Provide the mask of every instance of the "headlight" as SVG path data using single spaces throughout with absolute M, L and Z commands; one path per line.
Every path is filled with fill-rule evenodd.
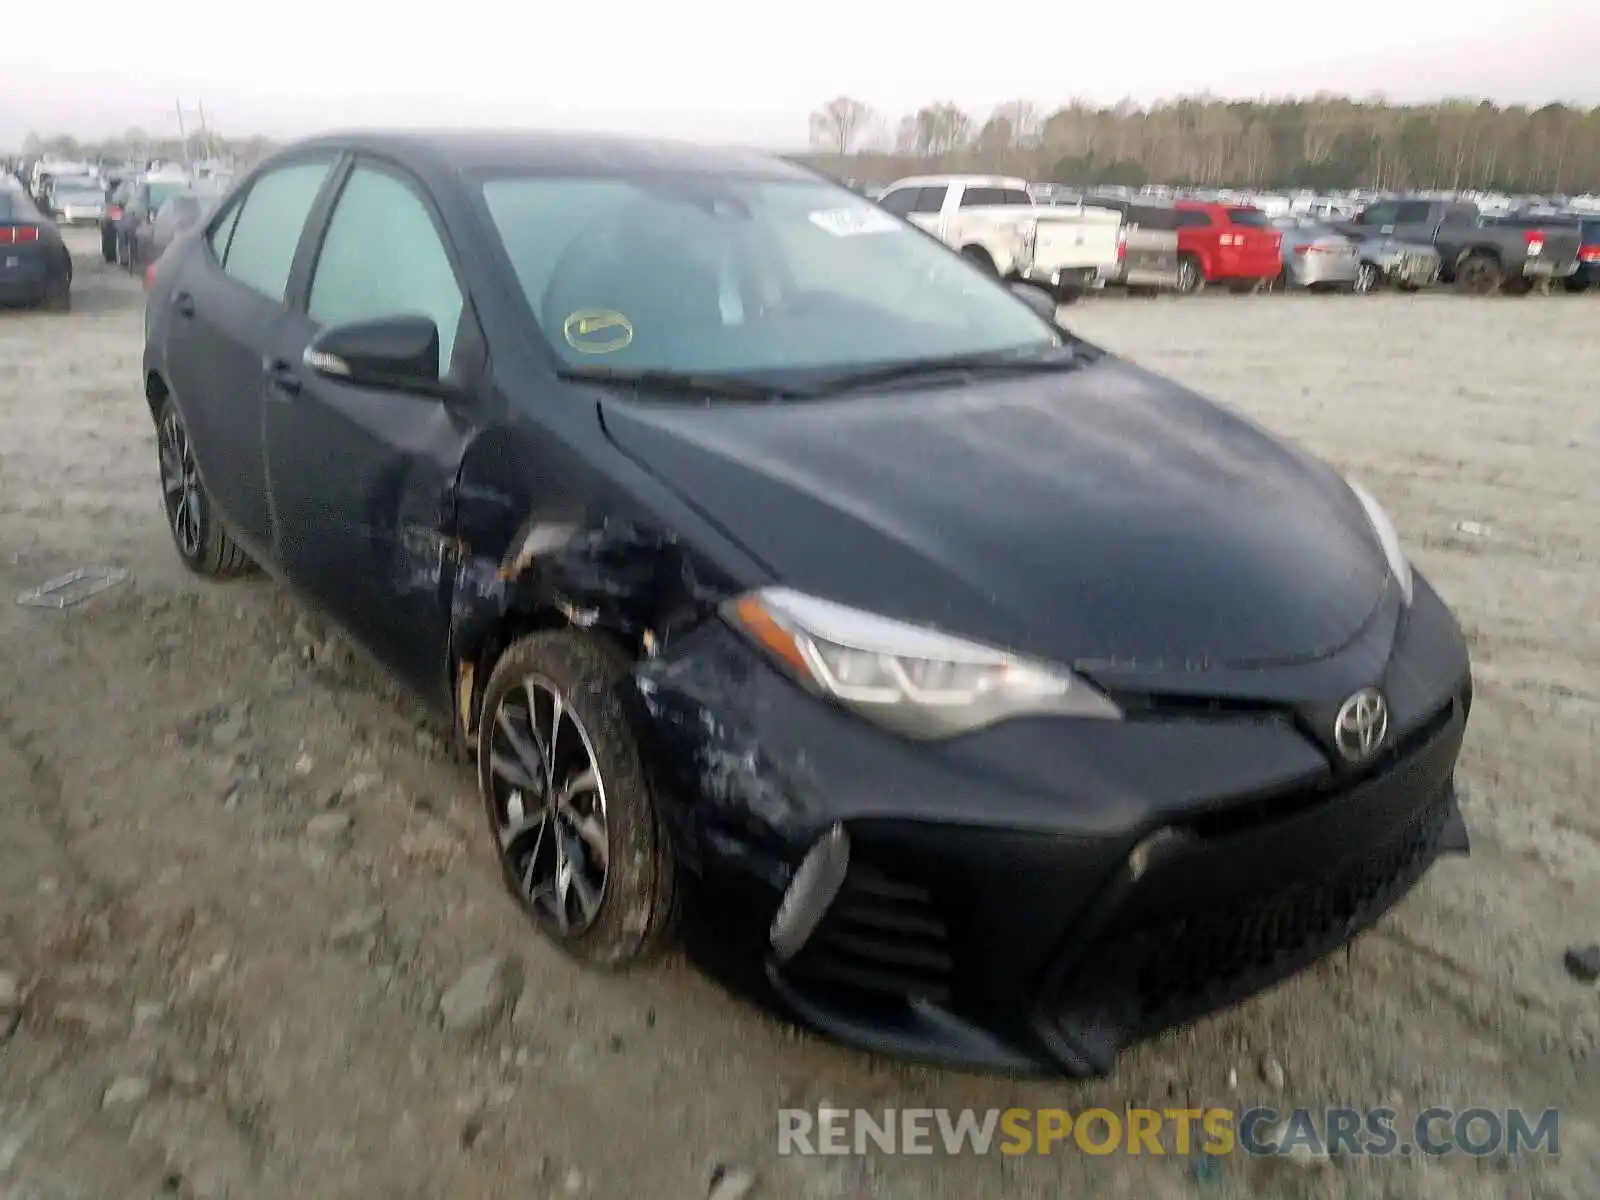
M 992 647 L 780 588 L 767 588 L 741 595 L 724 604 L 724 617 L 754 640 L 805 687 L 836 701 L 884 727 L 910 737 L 932 739 L 972 731 L 1018 715 L 1048 715 L 1117 720 L 1123 714 L 1108 697 L 1065 668 L 1032 661 Z
M 1361 504 L 1386 558 L 1388 565 L 1400 588 L 1403 603 L 1409 605 L 1412 601 L 1414 590 L 1413 572 L 1392 522 L 1377 500 L 1363 488 L 1351 481 L 1347 480 L 1348 485 Z

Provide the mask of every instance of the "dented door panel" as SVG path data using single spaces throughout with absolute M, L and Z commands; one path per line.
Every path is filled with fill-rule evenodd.
M 449 679 L 446 667 L 448 597 L 454 553 L 451 538 L 454 483 L 474 419 L 467 409 L 438 399 L 350 386 L 301 369 L 299 393 L 266 404 L 266 440 L 277 558 L 292 583 L 335 617 L 387 664 L 432 701 L 448 707 Z

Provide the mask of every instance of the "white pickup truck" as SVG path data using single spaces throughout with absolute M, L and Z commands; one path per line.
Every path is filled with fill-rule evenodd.
M 907 177 L 892 184 L 877 197 L 881 207 L 914 223 L 1002 279 L 1025 281 L 1050 289 L 1061 300 L 1072 300 L 1117 266 L 1121 213 L 1095 206 L 1036 206 L 1024 180 L 1006 177 L 952 176 Z

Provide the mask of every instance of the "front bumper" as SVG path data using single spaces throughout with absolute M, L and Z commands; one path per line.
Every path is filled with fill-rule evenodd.
M 697 881 L 691 949 L 711 971 L 826 1035 L 897 1057 L 1017 1073 L 1105 1074 L 1125 1046 L 1251 995 L 1340 946 L 1402 898 L 1440 854 L 1467 847 L 1452 780 L 1472 696 L 1465 649 L 1454 620 L 1423 580 L 1380 679 L 1392 705 L 1394 731 L 1384 754 L 1361 773 L 1341 772 L 1294 720 L 1255 704 L 1189 708 L 1116 722 L 1014 721 L 939 747 L 909 745 L 807 696 L 766 665 L 732 630 L 713 622 L 637 672 L 647 746 L 688 873 Z M 780 963 L 768 944 L 768 927 L 806 849 L 837 823 L 849 834 L 850 860 L 842 889 L 800 952 Z M 1349 694 L 1350 660 L 1300 676 L 1302 684 Z
M 1102 281 L 1099 267 L 1085 267 L 1047 268 L 1031 264 L 1020 272 L 1021 279 L 1028 283 L 1060 293 L 1090 290 Z

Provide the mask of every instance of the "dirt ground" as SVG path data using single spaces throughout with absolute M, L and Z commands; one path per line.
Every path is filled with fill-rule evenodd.
M 1083 333 L 1240 408 L 1348 468 L 1387 502 L 1417 562 L 1459 612 L 1474 648 L 1479 695 L 1460 772 L 1475 856 L 1442 863 L 1396 913 L 1344 955 L 1236 1010 L 1129 1054 L 1112 1080 L 1090 1085 L 1009 1081 L 886 1063 L 796 1033 L 736 1002 L 677 960 L 619 979 L 583 973 L 540 944 L 499 888 L 466 771 L 444 759 L 439 733 L 394 686 L 270 582 L 207 585 L 184 573 L 158 509 L 153 430 L 139 389 L 142 295 L 135 282 L 100 263 L 92 235 L 79 237 L 74 314 L 0 313 L 0 1196 L 12 1200 L 181 1196 L 362 1198 L 591 1197 L 662 1200 L 720 1197 L 922 1200 L 1074 1196 L 1585 1200 L 1600 1193 L 1600 991 L 1565 974 L 1563 949 L 1600 939 L 1600 620 L 1600 303 L 1586 298 L 1313 297 L 1087 301 L 1063 313 Z M 1220 1160 L 1185 1157 L 779 1157 L 776 1109 L 821 1104 L 907 1107 L 1361 1105 L 1561 1108 L 1561 1159 Z M 61 613 L 13 605 L 14 595 L 84 563 L 127 567 L 123 585 Z M 509 956 L 477 1015 L 446 1029 L 438 1003 L 475 962 Z

